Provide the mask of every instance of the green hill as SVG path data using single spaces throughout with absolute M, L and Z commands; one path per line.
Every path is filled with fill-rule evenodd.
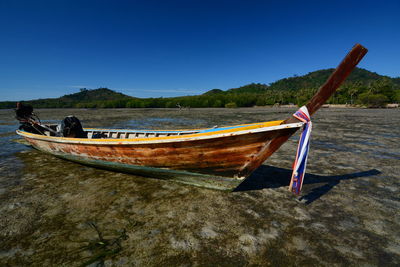
M 297 90 L 307 88 L 313 88 L 318 87 L 324 83 L 327 79 L 334 69 L 325 69 L 308 73 L 307 75 L 286 78 L 279 80 L 270 84 L 270 89 L 275 90 Z M 400 78 L 391 78 L 387 76 L 383 76 L 373 72 L 360 68 L 356 68 L 345 81 L 345 85 L 346 84 L 357 82 L 367 87 L 371 82 L 376 81 L 383 78 L 387 78 L 391 80 L 395 84 L 400 85 Z
M 226 92 L 220 89 L 213 89 L 211 90 L 210 90 L 203 94 L 204 95 L 213 95 L 222 94 Z
M 265 84 L 257 83 L 253 83 L 237 88 L 233 88 L 226 91 L 228 93 L 234 94 L 249 93 L 265 93 L 269 88 L 269 86 Z
M 107 88 L 99 88 L 97 89 L 91 90 L 85 89 L 81 89 L 80 92 L 62 96 L 60 99 L 61 101 L 70 102 L 74 102 L 78 101 L 79 102 L 92 101 L 113 100 L 120 99 L 133 98 L 131 97 L 118 92 L 116 92 Z
M 269 86 L 265 84 L 257 83 L 253 83 L 246 85 L 236 88 L 229 89 L 225 91 L 220 89 L 214 89 L 210 90 L 203 94 L 203 95 L 207 95 L 226 94 L 233 94 L 252 93 L 265 93 Z
M 62 108 L 85 107 L 117 107 L 121 103 L 122 103 L 135 98 L 114 91 L 107 88 L 99 88 L 90 90 L 86 89 L 81 89 L 80 92 L 75 93 L 62 96 L 58 98 L 51 98 L 23 101 L 24 103 L 29 104 L 37 108 Z M 0 102 L 0 108 L 14 108 L 17 102 L 11 101 L 4 102 Z
M 237 88 L 230 89 L 225 91 L 213 89 L 202 95 L 214 95 L 214 97 L 221 95 L 227 96 L 230 95 L 242 95 L 241 99 L 229 102 L 247 102 L 245 106 L 254 105 L 266 105 L 294 103 L 301 105 L 307 102 L 315 92 L 330 76 L 334 69 L 325 69 L 312 72 L 305 75 L 286 78 L 276 81 L 268 85 L 264 84 L 254 83 Z M 360 68 L 356 68 L 334 95 L 327 103 L 346 104 L 360 104 L 368 106 L 382 106 L 386 103 L 393 102 L 400 102 L 400 77 L 396 78 L 385 76 Z M 252 94 L 257 94 L 257 99 L 249 101 L 244 100 L 254 98 Z
M 312 72 L 302 76 L 297 76 L 281 79 L 270 84 L 253 83 L 236 88 L 225 90 L 213 89 L 201 95 L 164 98 L 137 98 L 122 94 L 106 88 L 91 89 L 82 89 L 77 93 L 61 96 L 63 97 L 23 101 L 37 108 L 161 108 L 173 108 L 178 105 L 188 107 L 245 107 L 295 103 L 301 106 L 308 101 L 319 87 L 327 80 L 333 69 L 325 69 Z M 382 106 L 386 103 L 395 102 L 400 103 L 400 77 L 394 78 L 382 75 L 360 68 L 356 68 L 341 87 L 330 99 L 327 103 L 346 104 L 362 104 L 368 106 Z M 0 102 L 0 108 L 15 108 L 15 101 Z
M 315 88 L 321 86 L 328 78 L 334 69 L 324 69 L 308 73 L 306 75 L 284 78 L 276 81 L 268 85 L 267 84 L 255 83 L 249 84 L 238 88 L 234 88 L 224 91 L 220 89 L 214 89 L 202 94 L 207 95 L 226 93 L 232 93 L 236 94 L 245 93 L 264 93 L 269 90 L 275 91 L 278 90 L 298 90 L 310 88 Z M 346 80 L 345 85 L 357 82 L 358 83 L 364 86 L 368 86 L 373 82 L 383 78 L 387 78 L 396 86 L 400 86 L 400 77 L 396 78 L 392 78 L 385 76 L 360 68 L 356 68 Z

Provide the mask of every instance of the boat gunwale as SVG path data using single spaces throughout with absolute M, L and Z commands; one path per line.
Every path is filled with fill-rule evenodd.
M 80 144 L 85 145 L 133 145 L 146 144 L 171 143 L 189 141 L 211 139 L 256 133 L 293 128 L 299 128 L 303 126 L 304 122 L 297 122 L 295 123 L 281 124 L 272 126 L 260 127 L 256 127 L 261 123 L 256 123 L 252 126 L 247 127 L 232 129 L 216 131 L 181 135 L 177 135 L 162 137 L 157 137 L 118 139 L 98 139 L 76 138 L 72 138 L 48 136 L 31 133 L 17 129 L 16 133 L 21 136 L 32 139 L 58 143 Z M 108 130 L 113 131 L 113 129 L 100 129 L 103 130 Z M 181 131 L 185 133 L 185 130 Z

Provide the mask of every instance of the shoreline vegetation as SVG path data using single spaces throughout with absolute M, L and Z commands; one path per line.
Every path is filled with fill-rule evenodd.
M 19 101 L 31 105 L 36 108 L 177 108 L 181 109 L 198 108 L 224 108 L 274 106 L 285 107 L 294 107 L 304 105 L 318 89 L 333 71 L 333 69 L 327 69 L 308 73 L 302 76 L 297 75 L 279 80 L 270 84 L 253 83 L 240 87 L 226 90 L 214 89 L 200 95 L 174 97 L 140 98 L 130 96 L 105 88 L 91 89 L 81 88 L 79 92 L 57 98 L 52 98 L 23 101 Z M 325 106 L 333 108 L 337 107 L 344 108 L 358 107 L 377 108 L 398 108 L 400 101 L 400 77 L 396 78 L 385 76 L 360 68 L 356 68 L 347 80 L 329 100 Z M 17 101 L 5 101 L 0 103 L 0 109 L 14 108 Z

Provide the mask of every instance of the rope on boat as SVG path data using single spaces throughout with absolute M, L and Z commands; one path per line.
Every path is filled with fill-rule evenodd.
M 306 106 L 302 106 L 293 116 L 303 122 L 304 124 L 300 138 L 297 151 L 296 158 L 293 165 L 293 171 L 290 184 L 289 186 L 289 190 L 298 195 L 300 193 L 304 179 L 309 149 L 311 132 L 312 130 L 312 124 L 308 110 Z

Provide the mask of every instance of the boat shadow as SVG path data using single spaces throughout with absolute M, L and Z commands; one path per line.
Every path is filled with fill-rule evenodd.
M 276 188 L 284 186 L 289 186 L 290 178 L 292 174 L 292 169 L 285 169 L 271 166 L 261 165 L 254 173 L 241 183 L 238 187 L 233 190 L 233 192 L 260 190 L 266 188 Z M 308 192 L 303 188 L 306 194 L 299 198 L 299 201 L 303 202 L 308 205 L 315 201 L 328 192 L 342 181 L 381 174 L 380 170 L 373 169 L 365 171 L 342 175 L 330 176 L 324 176 L 306 173 L 304 180 L 304 184 L 319 184 L 323 183 L 323 185 L 312 189 Z

